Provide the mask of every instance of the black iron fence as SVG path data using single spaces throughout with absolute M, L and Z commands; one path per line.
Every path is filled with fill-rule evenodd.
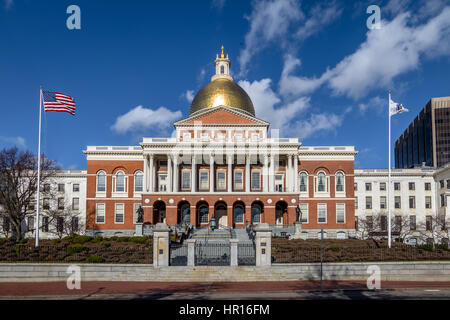
M 255 244 L 253 243 L 238 243 L 237 250 L 238 248 L 238 265 L 255 265 L 256 263 L 256 255 Z
M 221 242 L 216 243 L 210 242 L 205 242 L 197 241 L 195 245 L 195 265 L 202 266 L 206 265 L 211 266 L 230 266 L 230 244 Z
M 402 247 L 395 247 L 391 248 L 385 247 L 351 247 L 347 248 L 335 247 L 323 249 L 323 262 L 355 262 L 378 261 L 409 261 L 432 260 L 450 260 L 450 250 L 438 249 L 428 250 L 406 245 Z M 321 261 L 322 248 L 318 247 L 311 248 L 297 247 L 288 247 L 272 244 L 272 263 L 312 263 Z
M 10 246 L 0 246 L 0 262 L 38 262 L 49 263 L 47 262 L 60 263 L 76 262 L 85 263 L 124 263 L 153 264 L 153 248 L 144 246 L 138 247 L 113 247 L 91 246 L 78 245 L 56 246 L 42 246 L 36 247 L 32 245 L 15 244 Z
M 184 243 L 176 243 L 172 242 L 171 241 L 169 253 L 170 251 L 170 257 L 169 264 L 172 266 L 187 266 L 188 245 Z

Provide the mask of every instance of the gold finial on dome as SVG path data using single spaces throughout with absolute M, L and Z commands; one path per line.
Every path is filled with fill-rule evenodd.
M 221 59 L 225 58 L 224 51 L 224 47 L 222 44 L 221 49 L 221 53 L 220 58 L 223 58 Z

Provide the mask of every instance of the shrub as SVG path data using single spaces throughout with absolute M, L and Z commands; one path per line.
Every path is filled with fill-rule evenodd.
M 153 247 L 151 244 L 148 248 L 149 251 L 153 251 Z
M 76 244 L 69 246 L 67 249 L 67 253 L 70 255 L 75 253 L 79 253 L 87 249 L 84 245 L 80 244 Z
M 66 236 L 64 237 L 60 240 L 67 241 L 72 241 L 73 237 L 74 236 Z
M 113 236 L 108 239 L 112 241 L 117 241 L 119 237 L 117 236 Z
M 86 262 L 93 263 L 100 263 L 105 261 L 103 257 L 99 256 L 91 255 L 93 256 L 89 256 L 86 260 Z
M 94 238 L 90 236 L 84 235 L 78 235 L 73 237 L 72 242 L 76 244 L 84 244 L 84 243 L 92 241 Z
M 100 236 L 97 236 L 90 242 L 97 243 L 104 240 L 104 238 Z
M 129 242 L 137 243 L 141 244 L 145 244 L 147 241 L 147 237 L 143 236 L 134 236 L 136 237 L 131 237 L 129 238 Z
M 333 246 L 335 247 L 331 247 L 330 250 L 334 252 L 338 252 L 342 249 L 339 247 Z
M 19 239 L 19 244 L 24 244 L 28 243 L 28 239 L 24 238 L 20 240 Z
M 438 246 L 437 244 L 437 249 L 439 249 L 443 250 L 448 251 L 450 250 L 448 244 L 439 244 Z
M 420 249 L 424 249 L 422 250 L 433 252 L 435 250 L 432 244 L 424 244 L 422 245 L 418 245 L 417 248 Z
M 102 246 L 106 247 L 110 247 L 111 245 L 111 243 L 107 241 L 103 241 L 102 244 Z
M 61 239 L 55 238 L 56 239 L 52 239 L 52 243 L 56 244 L 61 242 Z
M 122 237 L 117 237 L 117 240 L 115 241 L 120 242 L 128 242 L 130 238 L 131 237 L 124 236 L 120 236 Z

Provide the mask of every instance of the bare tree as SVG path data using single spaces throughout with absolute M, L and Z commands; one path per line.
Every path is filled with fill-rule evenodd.
M 432 242 L 433 247 L 436 247 L 438 245 L 448 241 L 450 233 L 449 228 L 450 224 L 450 220 L 448 216 L 442 213 L 436 213 L 435 215 L 431 215 L 427 216 L 425 220 L 420 225 L 420 231 L 421 237 L 424 242 Z
M 79 233 L 84 227 L 79 219 L 80 215 L 78 211 L 73 209 L 72 203 L 65 202 L 63 208 L 57 206 L 45 211 L 43 214 L 47 219 L 45 226 L 44 224 L 40 227 L 42 231 L 50 233 L 55 235 L 61 239 L 62 237 L 70 235 Z
M 23 222 L 28 215 L 33 214 L 35 203 L 35 196 L 38 180 L 37 168 L 38 158 L 29 151 L 21 151 L 16 147 L 8 149 L 4 149 L 0 151 L 0 206 L 2 207 L 3 215 L 8 218 L 10 225 L 12 238 L 15 240 L 20 240 L 26 230 L 23 230 Z M 54 176 L 55 172 L 58 168 L 55 162 L 41 155 L 41 167 L 40 184 L 42 185 L 52 177 Z
M 359 239 L 365 240 L 370 239 L 372 236 L 374 229 L 373 217 L 370 215 L 366 215 L 368 216 L 358 216 L 357 229 L 357 234 Z

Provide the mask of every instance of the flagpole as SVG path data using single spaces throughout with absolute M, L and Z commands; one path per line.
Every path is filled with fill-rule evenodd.
M 39 222 L 40 200 L 40 173 L 41 151 L 41 128 L 42 98 L 42 86 L 40 86 L 40 92 L 39 113 L 39 130 L 38 151 L 38 166 L 37 185 L 37 189 L 36 194 L 37 192 L 36 209 L 35 234 L 35 246 L 38 247 L 39 245 Z
M 391 108 L 390 104 L 391 98 L 391 91 L 389 88 L 388 114 L 389 120 L 389 140 L 388 147 L 389 151 L 388 170 L 388 199 L 387 203 L 388 207 L 388 247 L 391 248 L 391 208 L 390 204 L 391 186 Z

